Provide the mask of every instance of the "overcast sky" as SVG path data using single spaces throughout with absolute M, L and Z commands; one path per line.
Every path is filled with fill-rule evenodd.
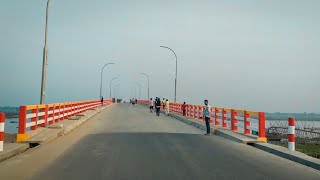
M 320 112 L 320 10 L 320 0 L 225 0 L 99 0 L 51 0 L 49 18 L 47 84 L 46 103 L 95 99 L 99 98 L 100 72 L 104 63 L 113 62 L 117 64 L 105 68 L 103 83 L 103 95 L 109 98 L 109 85 L 111 77 L 120 76 L 113 84 L 117 86 L 115 95 L 127 99 L 139 92 L 137 82 L 142 85 L 141 98 L 147 98 L 147 79 L 138 73 L 143 72 L 150 75 L 150 92 L 152 97 L 159 96 L 173 100 L 174 94 L 175 59 L 171 51 L 159 47 L 160 45 L 169 46 L 178 54 L 178 80 L 177 101 L 200 104 L 207 98 L 212 106 L 218 106 L 272 112 Z M 8 105 L 13 106 L 39 103 L 45 20 L 46 0 L 0 0 L 0 106 Z

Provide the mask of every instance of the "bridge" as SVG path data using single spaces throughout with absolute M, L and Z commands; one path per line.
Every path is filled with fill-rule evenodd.
M 139 101 L 139 106 L 125 103 L 112 103 L 106 100 L 102 106 L 96 101 L 63 104 L 30 106 L 21 106 L 20 119 L 18 140 L 22 145 L 27 142 L 35 148 L 29 148 L 23 153 L 10 158 L 0 163 L 0 179 L 53 179 L 83 180 L 90 179 L 197 179 L 319 179 L 320 174 L 317 170 L 260 150 L 247 144 L 233 141 L 218 135 L 204 136 L 203 130 L 181 121 L 176 118 L 162 114 L 158 117 L 154 113 L 150 113 L 145 105 L 147 101 Z M 203 124 L 202 120 L 188 117 L 182 117 L 177 113 L 171 112 L 171 114 L 199 124 Z M 76 127 L 61 135 L 61 130 L 72 126 Z M 172 103 L 171 110 L 176 112 L 177 104 Z M 76 122 L 82 121 L 81 118 L 86 120 L 76 126 L 72 125 Z M 264 144 L 259 138 L 250 138 Z M 193 115 L 202 111 L 193 111 Z M 215 128 L 215 119 L 211 125 Z

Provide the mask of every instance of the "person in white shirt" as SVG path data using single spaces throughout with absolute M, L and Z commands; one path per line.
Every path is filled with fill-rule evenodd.
M 203 117 L 205 120 L 207 132 L 205 135 L 209 135 L 211 134 L 210 121 L 210 114 L 211 108 L 208 104 L 208 100 L 204 100 L 204 103 L 205 105 L 203 109 Z
M 151 114 L 153 111 L 153 102 L 151 97 L 150 99 L 149 105 L 150 111 Z

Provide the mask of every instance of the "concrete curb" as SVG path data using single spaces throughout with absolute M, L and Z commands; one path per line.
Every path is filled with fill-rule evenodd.
M 15 156 L 24 152 L 28 150 L 29 148 L 29 144 L 22 144 L 20 145 L 18 146 L 20 147 L 13 148 L 8 151 L 1 153 L 0 154 L 0 163 Z
M 292 152 L 285 148 L 278 146 L 266 143 L 263 143 L 263 142 L 241 134 L 219 127 L 214 126 L 210 128 L 214 135 L 217 135 L 233 141 L 240 143 L 248 144 L 256 148 L 275 155 L 295 162 L 315 169 L 320 170 L 320 160 L 306 155 L 306 154 L 301 153 L 296 151 Z M 205 130 L 206 128 L 204 124 L 200 124 L 199 122 L 195 122 L 196 120 L 191 119 L 187 117 L 183 116 L 170 112 L 169 116 L 170 116 L 185 123 L 193 126 L 202 130 Z
M 313 158 L 302 153 L 295 151 L 292 152 L 290 151 L 286 148 L 270 144 L 266 143 L 256 143 L 252 145 L 254 146 L 253 147 L 270 153 L 281 157 L 298 163 L 315 169 L 320 170 L 320 159 Z

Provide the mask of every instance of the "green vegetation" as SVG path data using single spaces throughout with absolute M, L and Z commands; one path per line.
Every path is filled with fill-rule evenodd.
M 302 152 L 303 153 L 309 156 L 320 159 L 320 144 L 302 143 L 296 143 L 296 151 Z M 286 143 L 273 142 L 269 142 L 269 143 L 281 146 L 287 148 L 288 148 L 288 144 Z
M 320 159 L 320 144 L 296 144 L 296 150 L 303 153 L 308 154 L 306 155 L 310 156 Z

